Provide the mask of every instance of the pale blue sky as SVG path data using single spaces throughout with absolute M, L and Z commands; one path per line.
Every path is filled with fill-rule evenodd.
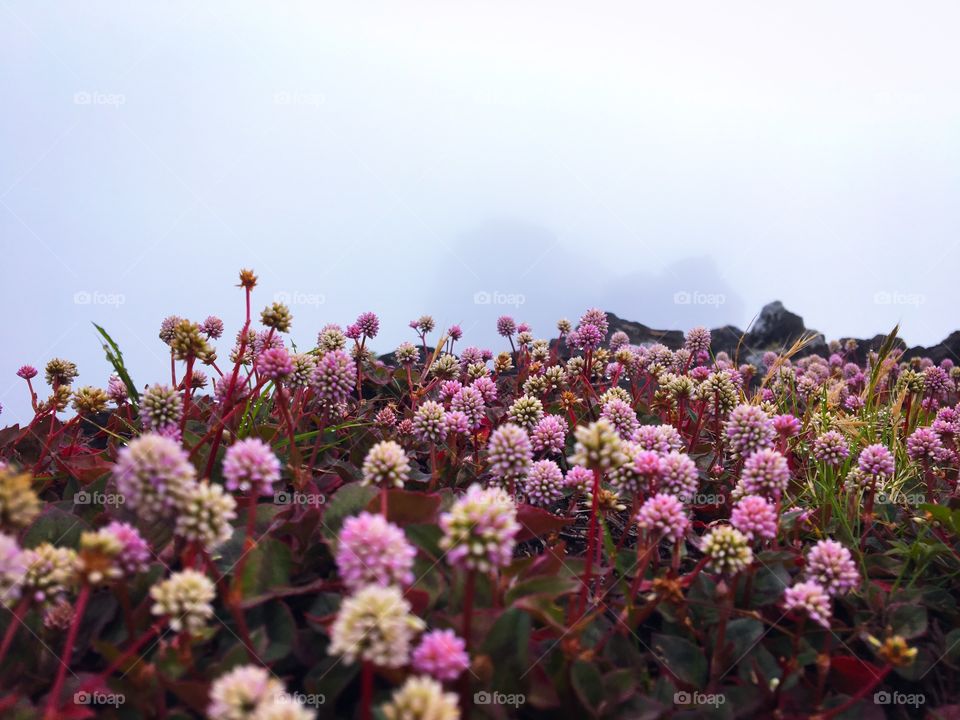
M 446 324 L 459 320 L 477 344 L 493 342 L 493 319 L 506 311 L 532 323 L 536 334 L 549 335 L 556 319 L 596 305 L 655 326 L 746 324 L 765 302 L 778 298 L 828 335 L 873 335 L 902 320 L 907 341 L 933 344 L 959 325 L 954 305 L 960 234 L 960 90 L 956 81 L 960 8 L 955 2 L 578 2 L 79 2 L 0 1 L 0 289 L 11 320 L 0 362 L 1 425 L 26 418 L 27 404 L 15 367 L 63 355 L 79 363 L 82 383 L 104 384 L 109 371 L 89 321 L 103 323 L 123 346 L 139 385 L 165 377 L 166 358 L 155 331 L 163 316 L 221 314 L 232 333 L 241 322 L 242 296 L 233 286 L 240 266 L 254 266 L 262 278 L 257 307 L 285 294 L 295 301 L 294 338 L 306 346 L 326 322 L 346 323 L 368 308 L 382 314 L 381 351 L 412 337 L 405 322 L 427 311 Z

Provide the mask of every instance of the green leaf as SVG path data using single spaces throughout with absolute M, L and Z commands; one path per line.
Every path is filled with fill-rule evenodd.
M 576 661 L 571 668 L 571 683 L 579 701 L 594 717 L 598 716 L 600 705 L 604 697 L 603 678 L 594 664 L 582 661 Z
M 107 332 L 104 328 L 100 326 L 96 323 L 92 323 L 96 329 L 105 341 L 102 347 L 105 351 L 106 357 L 113 367 L 118 376 L 125 384 L 131 404 L 135 407 L 139 406 L 140 395 L 125 366 L 122 352 L 117 344 Z
M 909 603 L 895 605 L 891 607 L 890 623 L 895 633 L 902 636 L 906 639 L 916 638 L 926 632 L 928 621 L 926 608 L 921 605 Z
M 532 595 L 543 595 L 552 598 L 572 592 L 577 588 L 579 582 L 576 578 L 546 575 L 531 578 L 516 584 L 507 591 L 505 598 L 506 604 L 511 605 L 519 598 Z
M 287 545 L 272 538 L 264 538 L 250 553 L 246 560 L 242 581 L 243 597 L 247 599 L 270 591 L 278 586 L 286 586 L 290 584 L 290 574 L 292 563 L 291 552 Z
M 731 663 L 738 663 L 753 649 L 757 642 L 763 635 L 764 627 L 761 622 L 752 618 L 736 618 L 728 623 L 725 636 L 727 641 L 730 645 L 729 658 Z
M 336 537 L 345 518 L 353 515 L 357 515 L 367 507 L 372 499 L 378 493 L 375 488 L 368 486 L 362 486 L 358 483 L 351 483 L 341 487 L 334 493 L 332 498 L 325 508 L 323 518 L 323 530 L 325 535 L 332 539 Z
M 657 657 L 675 677 L 684 683 L 698 688 L 703 687 L 706 682 L 708 669 L 706 657 L 700 648 L 684 638 L 676 636 L 661 634 L 653 634 L 652 639 L 654 652 Z

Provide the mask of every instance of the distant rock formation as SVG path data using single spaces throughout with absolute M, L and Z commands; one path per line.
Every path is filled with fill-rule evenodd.
M 806 327 L 802 317 L 786 309 L 779 300 L 765 305 L 747 333 L 731 325 L 712 329 L 712 348 L 715 353 L 723 351 L 743 362 L 759 363 L 762 354 L 769 350 L 779 351 L 788 348 L 797 340 L 808 335 L 813 335 L 813 339 L 797 353 L 797 357 L 814 354 L 829 355 L 827 340 L 821 333 Z M 683 345 L 684 331 L 654 329 L 640 323 L 622 319 L 611 313 L 607 313 L 610 325 L 610 332 L 623 331 L 633 344 L 645 344 L 662 343 L 673 350 Z M 904 349 L 904 357 L 930 357 L 936 364 L 948 357 L 960 364 L 960 331 L 955 331 L 938 344 L 930 347 L 917 346 L 908 348 L 904 342 L 898 339 L 899 346 Z M 868 351 L 878 349 L 885 338 L 884 334 L 868 339 L 854 338 L 859 346 L 855 358 L 862 363 Z M 851 338 L 840 338 L 841 343 Z

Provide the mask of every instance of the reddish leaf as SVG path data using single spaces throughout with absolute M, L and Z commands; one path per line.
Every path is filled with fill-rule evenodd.
M 436 522 L 436 518 L 441 502 L 441 495 L 398 489 L 392 489 L 387 491 L 388 513 L 388 519 L 395 524 L 402 526 L 410 524 L 428 524 Z M 371 500 L 367 507 L 367 511 L 373 513 L 379 513 L 381 508 L 381 498 L 379 492 L 376 497 Z
M 430 602 L 430 597 L 429 593 L 423 590 L 415 589 L 410 589 L 405 592 L 405 597 L 410 603 L 413 614 L 422 615 L 428 610 Z
M 521 527 L 516 539 L 520 542 L 543 536 L 561 529 L 574 519 L 558 516 L 543 509 L 527 504 L 520 504 L 518 508 L 517 519 Z
M 865 686 L 874 682 L 875 678 L 881 675 L 883 669 L 878 666 L 855 657 L 846 655 L 833 655 L 831 659 L 830 674 L 833 688 L 846 694 L 854 694 Z

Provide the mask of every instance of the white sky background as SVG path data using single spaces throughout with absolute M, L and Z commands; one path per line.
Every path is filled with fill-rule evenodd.
M 595 305 L 658 327 L 746 325 L 764 303 L 777 298 L 827 335 L 874 335 L 901 321 L 907 342 L 933 344 L 960 325 L 955 308 L 960 236 L 960 98 L 959 5 L 953 2 L 644 2 L 604 3 L 52 2 L 0 0 L 0 294 L 9 319 L 0 357 L 0 425 L 26 419 L 29 411 L 16 367 L 62 355 L 79 363 L 82 383 L 104 385 L 109 371 L 89 321 L 105 324 L 121 345 L 139 385 L 168 377 L 167 358 L 155 332 L 164 315 L 222 315 L 231 335 L 242 323 L 242 294 L 234 286 L 239 267 L 254 266 L 261 278 L 256 308 L 287 292 L 294 301 L 294 338 L 302 348 L 327 321 L 345 324 L 365 309 L 382 317 L 381 352 L 412 336 L 406 321 L 428 311 L 442 324 L 461 321 L 469 344 L 494 345 L 493 320 L 503 312 L 531 322 L 537 335 L 551 336 L 555 320 Z

